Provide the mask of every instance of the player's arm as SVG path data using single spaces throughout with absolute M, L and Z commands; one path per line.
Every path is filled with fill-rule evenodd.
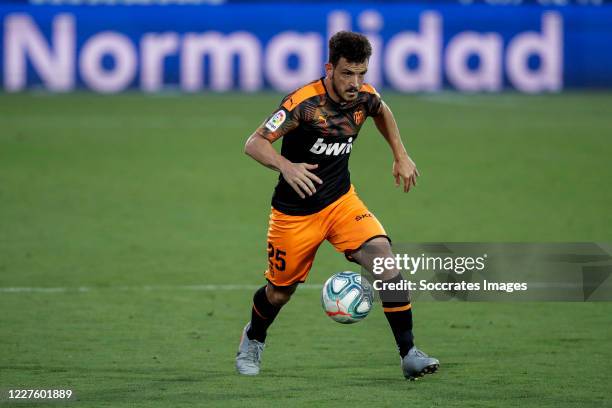
M 399 130 L 393 114 L 387 105 L 381 100 L 381 113 L 373 117 L 377 128 L 386 140 L 392 150 L 394 158 L 393 168 L 392 172 L 395 179 L 396 186 L 399 186 L 402 179 L 404 183 L 404 192 L 408 192 L 412 186 L 416 186 L 416 178 L 420 175 L 415 164 L 409 156 L 402 142 Z
M 279 171 L 287 182 L 296 192 L 301 198 L 305 198 L 306 194 L 312 196 L 316 191 L 315 183 L 322 184 L 322 180 L 310 171 L 316 169 L 319 165 L 304 163 L 293 163 L 288 160 L 277 152 L 272 146 L 272 142 L 267 139 L 261 132 L 261 127 L 249 137 L 245 145 L 245 153 L 263 165 L 274 170 Z

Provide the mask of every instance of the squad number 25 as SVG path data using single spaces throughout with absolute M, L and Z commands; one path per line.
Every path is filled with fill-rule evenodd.
M 279 249 L 275 249 L 272 243 L 268 242 L 268 254 L 269 264 L 271 268 L 273 267 L 279 271 L 284 271 L 286 266 L 285 256 L 286 252 Z

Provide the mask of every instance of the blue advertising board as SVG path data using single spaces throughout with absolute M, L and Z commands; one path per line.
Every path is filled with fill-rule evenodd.
M 339 4 L 260 4 L 234 4 L 219 6 L 206 5 L 194 6 L 100 6 L 0 5 L 1 38 L 0 71 L 3 90 L 10 92 L 39 88 L 54 91 L 68 91 L 80 88 L 101 92 L 116 92 L 132 89 L 154 92 L 166 89 L 178 89 L 186 92 L 207 91 L 255 91 L 266 89 L 289 91 L 321 75 L 327 55 L 326 39 L 338 30 L 353 30 L 366 34 L 375 48 L 367 78 L 374 86 L 405 92 L 430 92 L 448 89 L 470 92 L 493 92 L 509 89 L 532 93 L 560 91 L 567 88 L 612 87 L 612 6 L 570 6 L 561 7 L 436 4 Z

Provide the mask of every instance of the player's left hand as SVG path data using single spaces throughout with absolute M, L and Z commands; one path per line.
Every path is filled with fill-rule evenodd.
M 414 162 L 407 155 L 399 159 L 395 159 L 393 165 L 393 169 L 392 173 L 395 180 L 396 187 L 400 186 L 402 179 L 404 184 L 403 188 L 404 192 L 408 192 L 412 186 L 416 186 L 416 178 L 420 175 L 418 171 Z

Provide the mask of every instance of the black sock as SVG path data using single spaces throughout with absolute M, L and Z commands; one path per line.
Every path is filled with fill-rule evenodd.
M 253 300 L 252 314 L 250 327 L 247 333 L 248 338 L 252 340 L 256 340 L 260 342 L 265 342 L 268 327 L 270 326 L 278 314 L 281 308 L 273 305 L 268 301 L 265 291 L 266 287 L 265 285 L 257 290 L 254 295 Z
M 414 345 L 413 332 L 412 334 L 413 324 L 412 311 L 409 294 L 407 290 L 384 290 L 380 292 L 384 312 L 391 328 L 401 357 L 403 358 Z M 400 273 L 385 283 L 392 283 L 397 285 L 401 283 L 403 279 Z
M 412 328 L 413 324 L 411 304 L 409 303 L 405 303 L 401 304 L 396 302 L 383 303 L 383 310 L 394 335 L 400 355 L 403 358 L 414 345 L 413 339 Z

